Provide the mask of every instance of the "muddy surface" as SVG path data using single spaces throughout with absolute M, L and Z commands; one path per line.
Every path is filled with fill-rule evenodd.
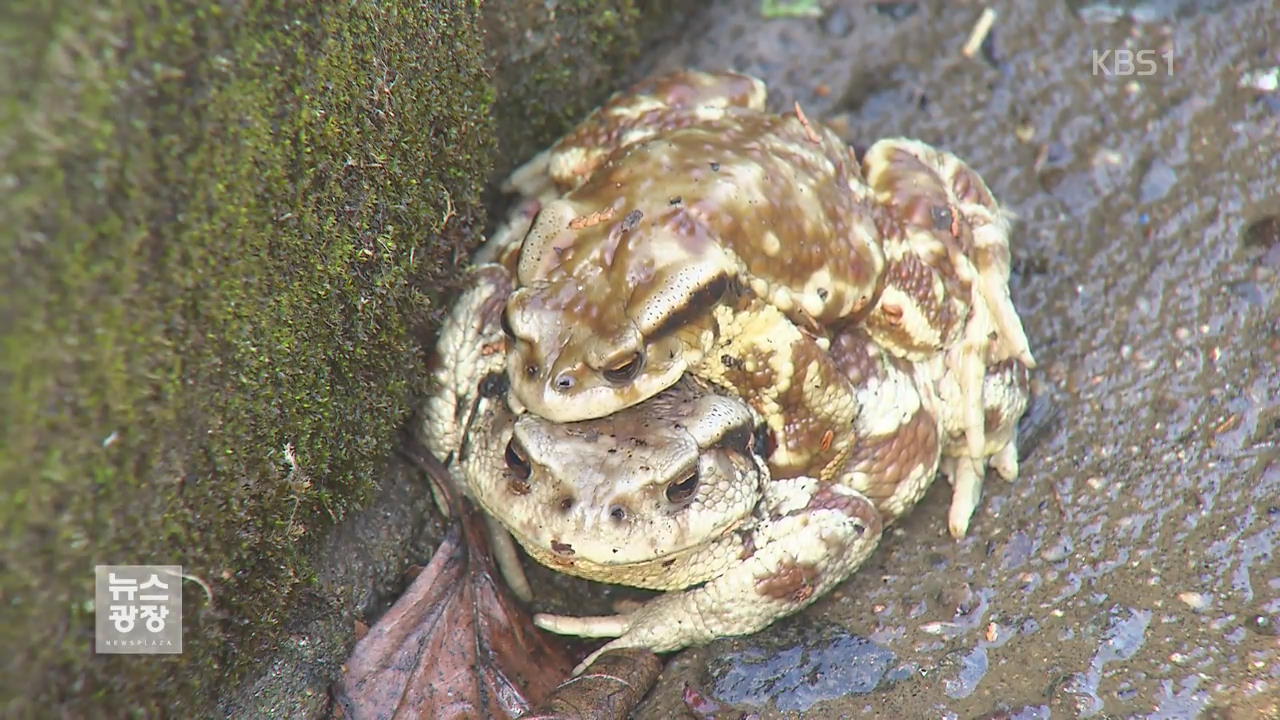
M 991 35 L 972 59 L 960 52 L 983 5 L 939 2 L 827 3 L 821 17 L 764 19 L 759 0 L 725 0 L 689 22 L 681 35 L 652 51 L 647 69 L 740 69 L 766 78 L 778 109 L 799 100 L 808 114 L 833 121 L 856 146 L 885 135 L 911 135 L 956 151 L 982 173 L 1001 201 L 1017 214 L 1013 292 L 1039 362 L 1037 404 L 1026 421 L 1022 475 L 1014 484 L 992 478 L 967 540 L 955 543 L 946 533 L 947 486 L 940 482 L 915 512 L 895 527 L 862 572 L 808 612 L 749 638 L 730 639 L 675 655 L 638 718 L 676 717 L 684 683 L 764 717 L 1258 717 L 1280 703 L 1280 561 L 1280 370 L 1280 97 L 1267 88 L 1266 71 L 1280 64 L 1280 15 L 1269 2 L 1000 3 Z

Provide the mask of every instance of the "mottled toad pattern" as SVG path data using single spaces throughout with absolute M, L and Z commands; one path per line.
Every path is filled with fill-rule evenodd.
M 1035 363 L 1008 291 L 1009 221 L 980 177 L 957 157 L 914 140 L 892 139 L 877 141 L 860 157 L 833 132 L 796 111 L 779 115 L 766 111 L 764 84 L 745 75 L 686 71 L 655 78 L 613 98 L 557 144 L 513 175 L 511 186 L 527 197 L 526 212 L 499 234 L 486 257 L 507 256 L 518 278 L 505 312 L 510 382 L 520 404 L 551 421 L 599 418 L 650 398 L 688 373 L 729 387 L 757 410 L 774 432 L 779 450 L 770 465 L 780 478 L 800 474 L 835 479 L 859 439 L 847 429 L 860 410 L 854 390 L 825 355 L 836 335 L 851 327 L 860 328 L 893 357 L 937 365 L 933 372 L 946 375 L 949 418 L 962 424 L 963 444 L 948 442 L 951 453 L 945 467 L 957 487 L 949 524 L 954 535 L 963 535 L 980 492 L 988 456 L 1001 455 L 1003 473 L 1017 449 L 1008 433 L 986 438 L 984 387 L 987 370 L 1011 360 L 1029 369 Z
M 740 399 L 720 393 L 690 377 L 639 405 L 601 419 L 559 424 L 512 409 L 502 371 L 503 355 L 493 350 L 505 341 L 492 307 L 511 287 L 504 269 L 490 265 L 475 272 L 473 288 L 463 294 L 443 329 L 437 349 L 436 392 L 428 402 L 424 432 L 429 448 L 448 463 L 455 481 L 538 561 L 560 571 L 595 580 L 670 591 L 625 614 L 603 617 L 536 616 L 541 627 L 574 635 L 615 638 L 582 663 L 583 668 L 599 653 L 615 647 L 642 646 L 664 652 L 726 636 L 753 632 L 807 605 L 847 577 L 875 549 L 883 523 L 874 503 L 853 488 L 812 478 L 772 479 L 761 455 L 765 445 L 756 413 Z M 498 563 L 517 591 L 528 597 L 529 589 L 505 534 L 491 526 Z

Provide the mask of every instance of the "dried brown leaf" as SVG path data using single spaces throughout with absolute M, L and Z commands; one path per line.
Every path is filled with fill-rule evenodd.
M 447 480 L 440 483 L 456 519 L 430 562 L 396 603 L 357 644 L 334 691 L 337 707 L 351 720 L 429 718 L 514 718 L 548 695 L 575 665 L 561 641 L 540 631 L 497 576 L 478 515 L 468 502 L 448 492 Z M 442 467 L 433 459 L 423 463 L 435 479 Z
M 662 668 L 661 660 L 651 651 L 641 648 L 624 648 L 602 654 L 578 676 L 563 683 L 535 710 L 524 716 L 520 720 L 625 720 L 657 680 Z

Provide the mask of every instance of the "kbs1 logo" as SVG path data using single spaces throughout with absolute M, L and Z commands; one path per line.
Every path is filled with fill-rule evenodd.
M 1157 50 L 1152 49 L 1134 50 L 1122 48 L 1092 51 L 1092 75 L 1097 76 L 1108 76 L 1125 77 L 1165 75 L 1171 77 L 1173 68 L 1173 49 Z

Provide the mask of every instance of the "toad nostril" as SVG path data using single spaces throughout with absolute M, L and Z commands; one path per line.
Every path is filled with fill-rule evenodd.
M 575 503 L 573 496 L 565 496 L 560 499 L 558 505 L 563 512 L 567 512 L 571 510 Z
M 609 514 L 612 519 L 617 522 L 625 521 L 627 514 L 625 508 L 619 505 L 614 505 L 610 510 Z
M 516 478 L 522 481 L 527 481 L 531 474 L 531 466 L 517 439 L 513 437 L 508 443 L 504 455 L 505 462 Z
M 525 373 L 528 378 L 533 379 L 538 375 L 539 371 L 539 366 L 535 364 L 530 364 L 525 366 Z

